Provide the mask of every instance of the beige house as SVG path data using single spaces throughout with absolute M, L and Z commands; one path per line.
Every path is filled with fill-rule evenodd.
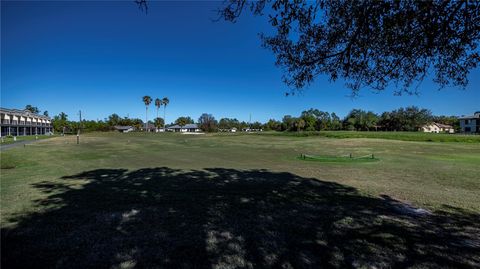
M 432 123 L 424 125 L 420 129 L 421 131 L 431 133 L 454 133 L 454 129 L 453 126 L 449 125 L 442 124 L 438 123 Z

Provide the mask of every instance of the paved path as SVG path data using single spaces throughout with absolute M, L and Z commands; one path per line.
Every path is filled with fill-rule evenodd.
M 28 144 L 34 143 L 41 140 L 28 140 L 24 141 L 19 141 L 14 143 L 3 145 L 0 146 L 0 151 L 2 151 L 15 147 L 22 146 Z

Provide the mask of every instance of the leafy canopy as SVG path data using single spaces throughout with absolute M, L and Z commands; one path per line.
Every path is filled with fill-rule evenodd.
M 342 78 L 355 96 L 364 87 L 380 91 L 385 90 L 392 82 L 396 89 L 395 93 L 417 93 L 419 85 L 430 72 L 434 73 L 434 81 L 439 87 L 454 86 L 465 88 L 469 82 L 467 76 L 472 69 L 476 68 L 480 58 L 477 48 L 479 43 L 480 23 L 480 1 L 417 1 L 413 0 L 399 1 L 394 0 L 356 1 L 339 0 L 295 1 L 267 0 L 252 1 L 240 0 L 228 0 L 219 10 L 220 17 L 227 21 L 235 22 L 241 15 L 243 11 L 249 11 L 256 15 L 267 15 L 270 23 L 274 30 L 273 34 L 261 34 L 263 46 L 270 49 L 276 56 L 276 64 L 285 70 L 283 78 L 293 93 L 311 84 L 318 75 L 326 75 L 333 81 Z

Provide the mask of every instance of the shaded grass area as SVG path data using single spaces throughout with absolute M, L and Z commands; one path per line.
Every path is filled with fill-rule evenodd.
M 405 141 L 413 141 L 436 142 L 452 142 L 475 143 L 480 143 L 480 135 L 449 134 L 441 133 L 438 134 L 434 133 L 412 132 L 378 132 L 370 131 L 372 132 L 362 131 L 322 131 L 318 132 L 270 132 L 256 133 L 262 135 L 289 136 L 298 137 L 319 136 L 323 137 L 344 139 L 349 138 L 368 138 L 385 139 Z
M 28 135 L 30 136 L 17 136 L 15 141 L 13 137 L 2 137 L 1 141 L 0 139 L 0 144 L 3 145 L 11 144 L 23 141 L 29 141 L 38 139 L 38 140 L 50 138 L 55 137 L 52 135 L 36 135 L 38 136 L 32 135 Z
M 1 228 L 1 254 L 2 268 L 104 268 L 153 267 L 186 268 L 401 268 L 409 267 L 438 268 L 442 267 L 463 268 L 480 267 L 480 215 L 454 208 L 447 212 L 438 210 L 429 215 L 407 214 L 398 208 L 398 202 L 388 196 L 376 197 L 362 195 L 355 188 L 341 184 L 296 175 L 292 173 L 253 169 L 248 170 L 217 168 L 191 170 L 158 167 L 128 170 L 120 168 L 95 169 L 65 176 L 58 180 L 32 183 L 31 187 L 45 194 L 45 198 L 34 201 L 35 207 L 48 209 L 11 218 L 17 225 Z

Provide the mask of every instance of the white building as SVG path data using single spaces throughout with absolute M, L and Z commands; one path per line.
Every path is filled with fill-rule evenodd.
M 431 123 L 421 127 L 421 131 L 431 133 L 453 133 L 455 132 L 453 126 L 449 125 L 442 124 L 438 123 Z
M 1 128 L 1 132 L 0 136 L 6 136 L 10 135 L 15 136 L 38 135 L 53 133 L 52 123 L 50 117 L 33 113 L 27 110 L 10 109 L 0 108 L 0 117 L 1 119 L 0 124 Z
M 167 127 L 167 131 L 176 132 L 186 133 L 187 132 L 201 132 L 201 131 L 197 124 L 187 124 L 183 126 L 178 125 L 174 125 L 169 127 Z
M 120 131 L 118 132 L 126 133 L 131 132 L 135 130 L 135 128 L 131 126 L 114 126 L 115 130 Z

